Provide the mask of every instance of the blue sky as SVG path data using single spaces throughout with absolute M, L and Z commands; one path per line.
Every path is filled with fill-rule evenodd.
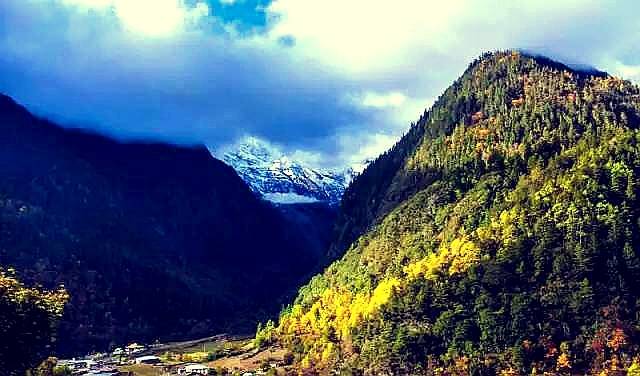
M 569 62 L 589 64 L 636 82 L 640 81 L 640 7 L 635 1 L 575 0 L 540 1 L 460 0 L 437 1 L 419 0 L 1 0 L 0 5 L 0 91 L 12 96 L 35 112 L 69 126 L 87 127 L 123 139 L 149 139 L 180 143 L 204 143 L 216 150 L 249 134 L 271 141 L 287 152 L 319 166 L 343 166 L 371 157 L 389 147 L 453 80 L 458 77 L 470 61 L 485 51 L 508 48 L 527 49 Z
M 267 9 L 271 0 L 257 0 L 231 1 L 227 0 L 222 2 L 218 1 L 206 1 L 211 9 L 210 13 L 214 15 L 225 23 L 234 23 L 243 31 L 251 31 L 249 30 L 260 31 L 267 26 Z

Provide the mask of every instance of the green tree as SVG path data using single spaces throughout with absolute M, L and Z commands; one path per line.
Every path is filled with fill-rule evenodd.
M 52 352 L 52 345 L 55 340 L 56 325 L 62 314 L 63 309 L 69 297 L 63 287 L 55 291 L 43 291 L 39 289 L 27 287 L 17 279 L 12 270 L 6 271 L 0 269 L 0 370 L 6 371 L 8 375 L 16 375 L 23 376 L 27 370 L 37 366 L 46 356 Z M 34 372 L 49 375 L 47 371 L 52 373 L 55 363 L 52 359 L 48 359 Z

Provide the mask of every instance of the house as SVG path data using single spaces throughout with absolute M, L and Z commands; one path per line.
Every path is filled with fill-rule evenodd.
M 144 356 L 135 358 L 135 364 L 140 364 L 155 365 L 161 363 L 162 363 L 162 361 L 159 357 L 150 355 L 148 356 Z
M 98 365 L 95 361 L 87 359 L 77 360 L 74 359 L 70 360 L 62 360 L 58 362 L 58 365 L 65 366 L 71 370 L 72 374 L 83 374 L 88 372 L 98 367 Z
M 161 375 L 166 376 L 176 376 L 179 372 L 179 371 L 186 363 L 181 362 L 179 363 L 168 362 L 170 363 L 164 363 L 161 368 Z
M 200 375 L 208 375 L 209 371 L 208 367 L 204 365 L 195 363 L 189 363 L 179 369 L 178 370 L 178 375 L 191 375 L 195 374 Z
M 131 343 L 133 344 L 129 344 L 125 349 L 125 351 L 129 354 L 133 354 L 141 352 L 145 350 L 145 346 L 141 345 L 137 343 Z

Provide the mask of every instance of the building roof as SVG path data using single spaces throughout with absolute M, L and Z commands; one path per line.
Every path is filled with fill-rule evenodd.
M 193 364 L 187 364 L 185 367 L 185 369 L 207 369 L 209 368 L 205 365 L 196 363 L 191 363 Z
M 144 356 L 135 358 L 136 361 L 155 360 L 160 360 L 160 358 L 156 356 L 150 355 L 147 356 Z

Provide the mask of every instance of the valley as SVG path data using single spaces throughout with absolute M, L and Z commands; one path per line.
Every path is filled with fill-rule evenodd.
M 0 0 L 0 376 L 640 376 L 640 48 L 640 3 L 636 0 L 457 0 L 453 1 L 289 0 Z
M 0 183 L 0 264 L 9 267 L 0 280 L 9 291 L 5 323 L 15 319 L 15 310 L 39 316 L 52 342 L 38 345 L 38 357 L 48 352 L 60 358 L 50 360 L 51 372 L 77 375 L 415 375 L 634 375 L 640 368 L 640 252 L 640 87 L 600 71 L 571 67 L 542 56 L 509 50 L 483 54 L 426 110 L 395 145 L 371 162 L 360 174 L 347 175 L 316 171 L 289 160 L 252 139 L 218 161 L 207 148 L 119 142 L 102 136 L 63 128 L 34 116 L 7 97 L 0 98 L 1 126 L 8 137 L 1 139 L 0 162 L 4 176 Z M 84 361 L 69 359 L 90 352 Z

